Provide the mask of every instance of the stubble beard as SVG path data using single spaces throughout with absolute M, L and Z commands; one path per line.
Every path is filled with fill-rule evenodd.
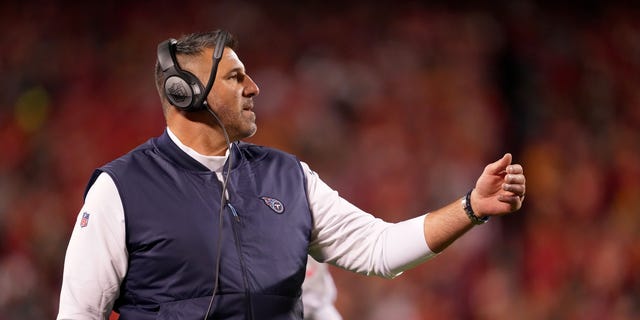
M 227 124 L 227 128 L 229 136 L 231 141 L 236 141 L 248 138 L 253 136 L 257 131 L 256 118 L 255 114 L 251 111 L 246 110 L 242 110 L 239 116 L 234 119 Z M 249 112 L 251 113 L 245 116 L 245 112 Z

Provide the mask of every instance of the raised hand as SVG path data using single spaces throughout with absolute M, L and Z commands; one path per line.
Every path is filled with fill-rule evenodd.
M 511 164 L 512 160 L 512 155 L 507 153 L 500 159 L 486 166 L 483 172 L 477 181 L 475 188 L 471 194 L 471 205 L 475 213 L 479 217 L 501 215 L 513 212 L 521 208 L 524 198 L 526 190 L 526 180 L 523 171 L 523 167 L 518 164 Z

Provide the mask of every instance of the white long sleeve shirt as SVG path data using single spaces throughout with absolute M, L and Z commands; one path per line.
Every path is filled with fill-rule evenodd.
M 316 173 L 312 171 L 306 163 L 301 162 L 306 177 L 308 197 L 314 224 L 309 252 L 316 260 L 333 264 L 358 273 L 392 278 L 433 256 L 426 242 L 423 229 L 424 215 L 398 223 L 385 222 L 361 210 L 344 199 L 334 190 L 324 183 Z M 88 191 L 84 204 L 78 215 L 66 253 L 58 319 L 107 319 L 118 296 L 120 285 L 127 272 L 128 258 L 126 242 L 124 210 L 116 185 L 108 174 L 102 173 Z M 184 144 L 167 128 L 172 141 L 185 152 L 221 177 L 220 173 L 227 156 L 204 156 Z

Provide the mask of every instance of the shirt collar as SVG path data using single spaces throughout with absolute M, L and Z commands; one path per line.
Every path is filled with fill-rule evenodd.
M 211 156 L 203 155 L 194 150 L 181 142 L 177 136 L 173 133 L 169 127 L 167 127 L 167 132 L 169 137 L 174 143 L 177 146 L 185 153 L 198 162 L 210 170 L 216 172 L 221 172 L 222 169 L 228 157 L 230 148 L 227 148 L 224 156 Z

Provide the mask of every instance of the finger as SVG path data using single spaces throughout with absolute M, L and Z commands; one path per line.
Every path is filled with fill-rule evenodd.
M 512 160 L 512 156 L 510 153 L 506 153 L 502 158 L 486 166 L 484 172 L 490 174 L 499 174 L 505 171 L 507 167 L 511 162 Z
M 507 174 L 505 177 L 505 183 L 510 184 L 524 184 L 526 183 L 526 179 L 524 175 L 520 174 Z
M 509 165 L 506 169 L 506 172 L 510 174 L 522 174 L 523 172 L 523 167 L 519 164 L 511 164 L 513 165 Z
M 503 190 L 510 192 L 517 196 L 522 197 L 526 192 L 526 186 L 523 184 L 510 184 L 507 183 L 503 184 Z
M 519 209 L 522 205 L 522 200 L 520 197 L 513 195 L 500 195 L 498 198 L 499 201 L 505 203 L 509 204 L 513 212 L 514 211 Z

